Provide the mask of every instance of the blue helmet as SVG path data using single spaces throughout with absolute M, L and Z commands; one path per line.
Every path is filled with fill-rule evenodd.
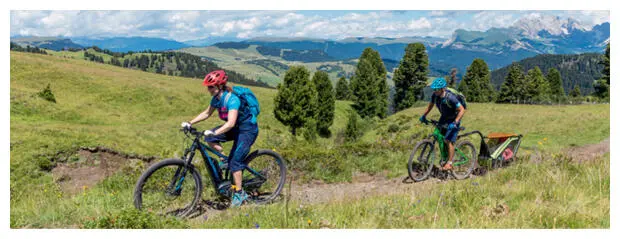
M 447 84 L 444 78 L 439 77 L 435 79 L 434 79 L 430 87 L 431 87 L 432 90 L 438 90 L 446 87 L 447 85 Z

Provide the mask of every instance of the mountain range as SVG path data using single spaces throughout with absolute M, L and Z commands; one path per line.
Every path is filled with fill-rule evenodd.
M 92 46 L 96 46 L 103 49 L 107 49 L 116 52 L 141 51 L 147 50 L 158 51 L 174 50 L 189 47 L 190 45 L 172 40 L 163 39 L 161 38 L 139 37 L 122 37 L 100 38 L 89 38 L 81 37 L 79 38 L 71 38 L 71 40 L 80 45 L 88 47 Z
M 541 54 L 576 54 L 590 52 L 602 53 L 609 40 L 610 34 L 610 24 L 607 22 L 587 28 L 573 18 L 564 19 L 554 16 L 540 16 L 532 15 L 523 18 L 506 28 L 491 28 L 485 31 L 473 31 L 462 29 L 456 29 L 450 38 L 430 37 L 414 37 L 392 38 L 378 37 L 374 38 L 352 37 L 339 40 L 304 38 L 261 37 L 244 40 L 233 37 L 211 37 L 183 42 L 158 38 L 136 37 L 124 37 L 96 38 L 78 37 L 67 39 L 57 38 L 57 42 L 48 37 L 39 42 L 32 41 L 26 42 L 19 40 L 18 44 L 27 44 L 57 50 L 64 47 L 95 46 L 117 52 L 152 50 L 156 51 L 175 50 L 191 47 L 201 47 L 211 45 L 229 47 L 231 41 L 250 45 L 258 45 L 267 54 L 281 52 L 289 57 L 302 62 L 313 62 L 327 60 L 345 60 L 358 58 L 364 48 L 370 47 L 378 51 L 383 59 L 399 62 L 403 56 L 406 45 L 415 42 L 421 42 L 426 46 L 433 74 L 446 75 L 453 68 L 457 68 L 460 75 L 464 74 L 468 65 L 476 58 L 483 58 L 492 70 L 501 68 L 513 62 Z

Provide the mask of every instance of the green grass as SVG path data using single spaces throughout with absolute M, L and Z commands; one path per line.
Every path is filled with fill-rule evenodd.
M 426 184 L 413 194 L 406 194 L 371 197 L 353 202 L 349 201 L 326 204 L 304 205 L 293 203 L 286 208 L 284 204 L 265 206 L 250 206 L 216 215 L 211 218 L 189 221 L 190 227 L 207 228 L 254 228 L 257 223 L 262 228 L 317 228 L 321 227 L 340 228 L 610 228 L 609 208 L 610 204 L 609 155 L 584 163 L 571 162 L 565 159 L 548 159 L 536 165 L 523 160 L 511 166 L 472 180 L 450 181 L 444 184 Z
M 221 67 L 239 72 L 247 77 L 257 80 L 261 80 L 269 84 L 274 86 L 280 83 L 286 71 L 278 68 L 273 69 L 279 74 L 279 76 L 258 65 L 245 63 L 245 61 L 261 59 L 267 59 L 279 62 L 290 66 L 297 65 L 303 65 L 313 74 L 320 65 L 328 64 L 340 66 L 346 72 L 354 72 L 356 67 L 346 64 L 342 61 L 322 62 L 303 62 L 289 61 L 285 60 L 280 57 L 264 56 L 256 50 L 257 45 L 251 45 L 246 49 L 222 49 L 214 46 L 204 47 L 196 47 L 181 49 L 180 51 L 200 56 L 204 56 L 217 59 L 216 63 Z M 336 71 L 328 74 L 334 85 L 339 78 Z
M 556 152 L 566 147 L 584 145 L 599 142 L 610 136 L 609 119 L 610 115 L 609 104 L 587 105 L 561 106 L 519 105 L 469 103 L 467 111 L 462 120 L 462 126 L 466 127 L 466 131 L 478 130 L 485 134 L 492 132 L 501 132 L 523 134 L 522 148 L 531 150 L 535 149 L 543 151 Z M 418 120 L 425 107 L 406 109 L 394 115 L 388 119 L 406 119 L 399 122 L 395 121 L 401 128 L 407 125 L 411 128 L 410 132 L 414 133 L 416 128 L 424 127 L 427 135 L 432 131 L 431 127 L 419 125 Z M 439 114 L 435 108 L 427 118 L 432 119 L 439 119 Z M 371 132 L 364 140 L 370 140 L 376 135 Z M 387 128 L 378 128 L 373 132 L 384 132 Z M 472 137 L 472 141 L 479 142 L 479 137 Z M 402 136 L 408 133 L 401 133 Z
M 181 121 L 190 120 L 207 107 L 210 97 L 198 80 L 149 73 L 81 60 L 34 54 L 11 52 L 10 81 L 10 145 L 11 227 L 61 227 L 109 227 L 112 220 L 119 221 L 117 227 L 138 227 L 143 224 L 123 219 L 132 216 L 132 189 L 146 165 L 133 165 L 76 195 L 65 195 L 54 181 L 53 175 L 41 168 L 54 166 L 58 151 L 70 156 L 80 146 L 105 146 L 122 152 L 166 158 L 181 154 L 183 136 L 177 131 Z M 430 127 L 421 125 L 416 121 L 424 108 L 415 107 L 368 125 L 369 129 L 358 143 L 342 145 L 337 134 L 345 128 L 347 111 L 351 102 L 337 101 L 332 138 L 319 138 L 316 143 L 305 142 L 300 136 L 294 141 L 288 129 L 273 117 L 273 100 L 276 90 L 252 87 L 260 102 L 262 111 L 259 117 L 260 135 L 254 147 L 274 149 L 287 159 L 290 171 L 298 172 L 301 182 L 314 179 L 330 182 L 350 181 L 354 172 L 364 172 L 374 174 L 386 172 L 389 177 L 406 176 L 406 163 L 412 144 L 432 131 Z M 609 136 L 609 105 L 553 106 L 526 106 L 483 104 L 467 104 L 470 108 L 463 121 L 465 127 L 487 133 L 493 131 L 524 133 L 523 156 L 533 149 L 554 154 L 569 146 L 597 143 Z M 404 197 L 393 196 L 351 202 L 346 205 L 330 204 L 312 206 L 311 220 L 318 222 L 322 216 L 338 227 L 432 227 L 430 223 L 410 224 L 390 221 L 403 218 L 373 216 L 385 201 L 393 199 L 403 205 L 389 206 L 386 210 L 393 210 L 405 205 Z M 263 207 L 249 207 L 238 213 L 232 210 L 209 220 L 208 224 L 153 217 L 144 214 L 144 219 L 153 227 L 248 227 L 240 217 L 250 210 L 256 210 L 261 216 L 246 222 L 260 219 L 261 227 L 305 227 L 307 218 L 291 219 L 288 224 L 282 224 L 282 203 Z M 563 192 L 564 197 L 555 199 L 559 205 L 568 205 L 572 196 L 602 203 L 577 216 L 595 218 L 599 223 L 587 223 L 577 220 L 565 222 L 576 227 L 604 227 L 609 224 L 608 161 L 600 160 L 598 164 L 586 164 L 583 170 L 594 170 L 598 166 L 598 177 L 608 181 L 601 186 L 602 194 L 582 194 L 590 190 L 585 185 L 577 184 Z M 481 227 L 539 227 L 532 222 L 522 223 L 508 220 L 498 224 L 487 221 L 477 221 Z M 524 164 L 503 171 L 525 170 L 529 172 L 555 172 L 552 167 Z M 35 95 L 49 83 L 57 101 L 55 104 L 44 100 Z M 196 125 L 200 129 L 207 129 L 223 123 L 216 118 Z M 523 180 L 523 190 L 540 190 L 541 185 L 533 181 Z M 564 183 L 576 181 L 571 178 L 584 172 L 568 170 Z M 560 206 L 549 204 L 540 209 L 550 215 Z M 432 199 L 439 189 L 432 187 L 421 198 Z M 451 227 L 449 217 L 444 217 L 446 221 L 435 222 L 435 226 Z M 466 185 L 472 181 L 449 182 L 449 185 Z M 508 190 L 503 197 L 508 198 L 519 194 Z M 360 210 L 367 212 L 361 216 L 352 217 Z M 481 213 L 479 209 L 469 208 L 472 213 Z M 391 125 L 396 125 L 397 130 L 387 131 Z M 435 109 L 429 118 L 437 118 Z M 517 201 L 508 201 L 513 205 L 522 205 Z M 607 205 L 603 200 L 607 192 Z M 501 177 L 502 172 L 491 177 Z M 349 217 L 350 225 L 344 222 Z

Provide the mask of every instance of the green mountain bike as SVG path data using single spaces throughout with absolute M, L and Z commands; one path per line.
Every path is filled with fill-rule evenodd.
M 215 194 L 228 201 L 232 195 L 232 174 L 226 164 L 217 162 L 208 152 L 227 161 L 227 157 L 200 141 L 204 133 L 193 128 L 184 128 L 182 130 L 188 138 L 193 139 L 192 144 L 186 148 L 181 159 L 165 159 L 149 167 L 138 180 L 134 192 L 134 206 L 139 210 L 145 210 L 163 215 L 171 215 L 181 217 L 187 216 L 193 212 L 201 198 L 203 185 L 203 177 L 192 163 L 197 150 L 204 160 L 204 164 L 212 183 Z M 243 171 L 243 189 L 248 193 L 250 202 L 261 204 L 273 201 L 280 193 L 285 183 L 286 177 L 286 166 L 282 156 L 270 150 L 257 150 L 249 153 L 245 160 L 246 167 Z
M 409 177 L 416 182 L 422 181 L 428 178 L 434 168 L 437 170 L 445 165 L 448 160 L 448 146 L 444 141 L 444 136 L 441 129 L 447 129 L 447 125 L 441 124 L 434 120 L 428 121 L 435 126 L 434 132 L 425 139 L 416 144 L 410 156 L 408 163 L 408 169 Z M 476 150 L 473 144 L 468 141 L 456 141 L 453 163 L 453 168 L 450 172 L 453 177 L 459 180 L 468 178 L 476 166 L 477 160 Z M 460 131 L 464 131 L 465 127 L 459 127 Z M 457 136 L 459 139 L 461 136 Z

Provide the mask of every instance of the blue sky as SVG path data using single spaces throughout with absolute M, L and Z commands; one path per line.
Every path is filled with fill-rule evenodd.
M 551 19 L 558 16 L 562 22 L 569 18 L 576 19 L 584 28 L 588 29 L 597 24 L 609 21 L 609 11 L 433 11 L 268 11 L 135 11 L 124 10 L 120 11 L 10 11 L 10 35 L 79 37 L 83 36 L 94 37 L 132 36 L 157 37 L 182 41 L 213 37 L 234 37 L 242 39 L 257 37 L 299 37 L 333 39 L 341 39 L 349 37 L 386 37 L 431 36 L 447 38 L 457 29 L 484 31 L 492 27 L 510 27 L 523 18 L 538 18 Z

